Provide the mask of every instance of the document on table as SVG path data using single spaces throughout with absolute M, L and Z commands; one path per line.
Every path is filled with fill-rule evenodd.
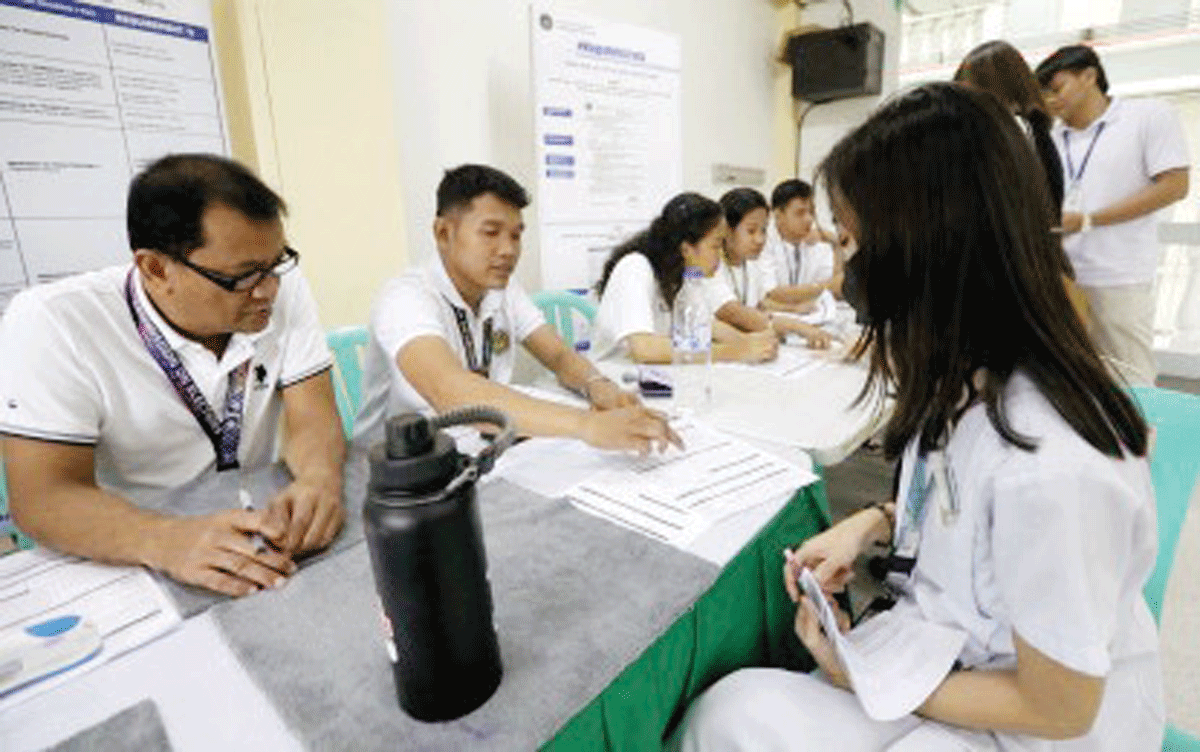
M 684 442 L 685 450 L 672 449 L 662 454 L 641 458 L 628 455 L 613 457 L 608 468 L 575 485 L 566 494 L 578 508 L 672 545 L 683 546 L 724 517 L 792 492 L 817 479 L 812 473 L 758 449 L 742 440 L 692 421 L 672 425 Z
M 727 369 L 745 369 L 789 379 L 799 378 L 826 363 L 826 359 L 806 346 L 787 345 L 779 347 L 777 357 L 772 361 L 760 363 L 725 362 L 714 364 L 714 368 Z
M 0 557 L 0 632 L 46 621 L 57 616 L 77 615 L 94 625 L 102 637 L 103 645 L 99 654 L 75 668 L 0 697 L 0 709 L 62 682 L 76 674 L 143 644 L 174 628 L 182 621 L 174 605 L 158 583 L 141 567 L 103 565 L 38 548 Z
M 834 648 L 867 715 L 873 719 L 882 721 L 893 720 L 912 712 L 931 694 L 947 675 L 961 651 L 967 636 L 964 631 L 920 619 L 892 610 L 871 617 L 845 634 L 840 632 L 835 615 L 815 578 L 807 568 L 801 571 L 800 584 L 806 596 L 816 605 L 819 619 Z

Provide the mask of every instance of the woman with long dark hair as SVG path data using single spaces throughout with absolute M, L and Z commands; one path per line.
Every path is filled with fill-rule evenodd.
M 672 198 L 647 228 L 616 248 L 606 263 L 597 287 L 600 303 L 593 326 L 593 353 L 597 359 L 619 353 L 641 363 L 669 363 L 674 358 L 670 335 L 672 305 L 683 284 L 685 266 L 698 268 L 704 277 L 711 277 L 717 269 L 727 230 L 720 204 L 697 193 L 685 192 Z M 757 362 L 774 358 L 779 344 L 773 332 L 743 333 L 719 321 L 713 321 L 713 359 Z
M 1053 209 L 1044 182 L 1026 179 L 1037 165 L 1021 131 L 994 98 L 955 84 L 929 84 L 890 100 L 835 147 L 821 168 L 835 216 L 858 250 L 849 259 L 869 321 L 855 351 L 870 358 L 868 386 L 895 394 L 895 411 L 886 428 L 883 449 L 901 462 L 898 498 L 857 513 L 785 554 L 784 585 L 798 605 L 795 630 L 821 669 L 805 675 L 774 669 L 745 669 L 723 679 L 698 700 L 685 724 L 683 747 L 689 750 L 1062 750 L 1099 752 L 1160 749 L 1164 721 L 1156 629 L 1141 592 L 1156 558 L 1156 513 L 1146 457 L 1148 428 L 1128 395 L 1111 379 L 1078 318 L 1060 315 L 1067 303 L 1054 252 Z M 881 720 L 867 716 L 808 598 L 801 597 L 796 578 L 807 569 L 827 594 L 844 588 L 855 559 L 876 545 L 890 545 L 888 580 L 898 599 L 891 611 L 868 618 L 953 630 L 963 646 L 944 660 L 912 655 L 944 678 L 908 697 L 910 713 Z

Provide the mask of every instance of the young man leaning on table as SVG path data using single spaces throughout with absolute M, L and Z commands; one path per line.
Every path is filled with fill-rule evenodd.
M 373 303 L 370 322 L 371 337 L 364 364 L 363 403 L 356 421 L 354 444 L 363 448 L 382 440 L 385 419 L 406 412 L 440 412 L 471 405 L 491 405 L 511 415 L 520 434 L 578 438 L 597 448 L 645 452 L 679 442 L 662 415 L 643 406 L 638 399 L 599 373 L 590 362 L 563 342 L 512 275 L 520 256 L 524 226 L 521 211 L 529 202 L 525 190 L 508 175 L 489 166 L 466 164 L 447 171 L 438 187 L 433 233 L 437 257 L 386 282 Z M 582 409 L 531 397 L 507 386 L 512 376 L 516 342 L 521 344 L 567 388 L 586 398 L 591 409 Z
M 184 582 L 229 595 L 241 595 L 280 585 L 295 569 L 295 558 L 328 545 L 343 523 L 342 472 L 345 450 L 329 375 L 331 359 L 307 283 L 295 269 L 299 255 L 287 246 L 281 219 L 284 201 L 238 163 L 211 155 L 173 155 L 153 163 L 132 181 L 126 211 L 133 262 L 27 289 L 13 299 L 0 326 L 0 421 L 12 515 L 22 530 L 41 543 L 62 552 L 109 563 L 142 564 Z M 275 462 L 277 443 L 294 478 L 263 509 L 246 510 L 232 497 L 227 511 L 176 515 L 132 499 L 166 494 L 210 474 L 263 468 Z M 279 438 L 281 413 L 287 425 Z

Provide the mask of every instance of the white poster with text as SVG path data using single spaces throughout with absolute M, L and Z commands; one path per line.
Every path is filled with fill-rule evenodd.
M 645 227 L 682 184 L 681 89 L 681 47 L 678 35 L 559 13 L 544 5 L 531 6 L 531 28 L 540 240 L 543 286 L 548 289 L 586 289 L 594 284 L 613 246 Z

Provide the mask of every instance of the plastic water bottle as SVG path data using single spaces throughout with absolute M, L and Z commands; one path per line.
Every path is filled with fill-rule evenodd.
M 684 272 L 682 286 L 675 299 L 672 312 L 672 343 L 674 359 L 674 405 L 682 410 L 694 412 L 706 409 L 711 404 L 712 382 L 711 368 L 712 360 L 712 315 L 704 288 L 704 275 L 698 267 L 687 267 Z

